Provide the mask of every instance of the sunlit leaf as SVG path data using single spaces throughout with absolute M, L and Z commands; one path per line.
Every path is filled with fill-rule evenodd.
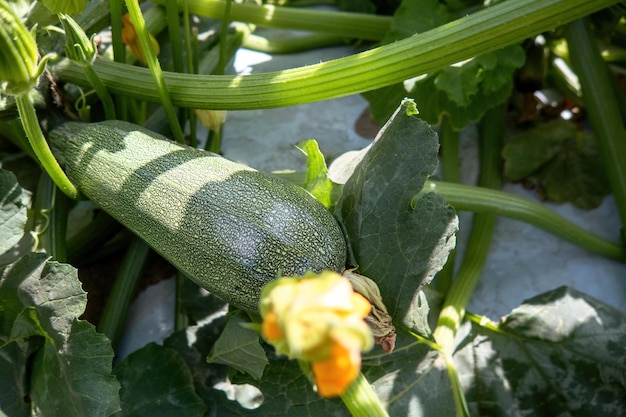
M 473 330 L 461 344 L 462 348 L 455 357 L 473 415 L 488 416 L 496 415 L 575 416 L 626 416 L 626 314 L 570 288 L 562 287 L 526 301 L 495 325 L 484 326 L 474 323 Z

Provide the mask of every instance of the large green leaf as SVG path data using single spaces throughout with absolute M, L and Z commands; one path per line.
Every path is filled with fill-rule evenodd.
M 111 373 L 113 354 L 109 340 L 104 336 L 96 333 L 92 325 L 77 319 L 85 310 L 86 297 L 77 278 L 76 270 L 68 265 L 50 261 L 46 254 L 36 253 L 26 256 L 3 269 L 0 278 L 0 366 L 0 381 L 12 381 L 16 388 L 3 392 L 2 410 L 32 408 L 32 416 L 108 416 L 119 409 L 118 383 Z M 13 371 L 9 376 L 5 373 L 13 363 Z
M 474 324 L 472 331 L 461 344 L 462 348 L 455 357 L 473 416 L 508 416 L 529 415 L 541 417 L 566 416 L 620 417 L 626 414 L 626 314 L 570 288 L 562 287 L 528 300 L 496 324 Z
M 21 187 L 20 187 L 14 174 L 8 171 L 0 169 L 0 254 L 5 252 L 18 242 L 23 235 L 27 217 L 26 197 Z
M 175 350 L 152 343 L 133 353 L 115 367 L 114 371 L 121 384 L 121 391 L 122 411 L 115 416 L 140 417 L 148 416 L 157 417 L 201 417 L 205 415 L 206 409 L 204 402 L 196 393 L 191 372 L 186 363 Z
M 379 122 L 387 120 L 393 112 L 397 102 L 406 97 L 414 98 L 420 110 L 420 117 L 432 124 L 438 124 L 443 114 L 448 115 L 452 126 L 457 129 L 462 129 L 469 123 L 480 119 L 487 110 L 506 101 L 512 92 L 514 72 L 524 64 L 525 56 L 522 46 L 512 45 L 496 51 L 484 54 L 413 80 L 364 93 L 362 94 L 369 102 L 373 117 Z M 405 0 L 395 13 L 390 31 L 382 43 L 390 43 L 403 38 L 438 27 L 447 22 L 448 16 L 446 8 L 438 0 Z M 447 6 L 455 9 L 461 5 L 450 2 Z
M 437 194 L 430 192 L 422 193 L 412 207 L 412 198 L 421 191 L 425 181 L 433 172 L 437 165 L 438 139 L 427 123 L 415 116 L 413 103 L 408 101 L 403 103 L 382 130 L 377 140 L 365 155 L 344 187 L 342 196 L 338 202 L 335 212 L 347 231 L 350 244 L 359 268 L 357 272 L 367 276 L 377 283 L 389 312 L 395 320 L 413 328 L 424 322 L 419 293 L 422 287 L 429 283 L 445 262 L 449 251 L 454 247 L 457 219 L 454 210 Z
M 536 188 L 540 196 L 559 203 L 570 202 L 579 207 L 589 209 L 597 207 L 606 195 L 610 193 L 610 188 L 595 139 L 590 133 L 578 130 L 574 123 L 562 119 L 542 124 L 513 138 L 504 148 L 502 154 L 505 161 L 505 176 L 514 181 L 522 181 Z

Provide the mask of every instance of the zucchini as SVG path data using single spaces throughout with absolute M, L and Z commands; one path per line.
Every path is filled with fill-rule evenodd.
M 333 215 L 305 190 L 274 176 L 257 171 L 208 152 L 174 143 L 161 136 L 135 125 L 119 121 L 107 121 L 98 123 L 66 123 L 51 132 L 50 138 L 53 151 L 70 179 L 84 195 L 141 238 L 157 252 L 201 286 L 234 306 L 255 312 L 263 285 L 279 276 L 302 275 L 308 271 L 320 272 L 325 269 L 344 272 L 346 260 L 346 243 L 341 229 Z

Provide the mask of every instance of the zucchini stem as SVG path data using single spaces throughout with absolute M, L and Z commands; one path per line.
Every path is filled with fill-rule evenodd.
M 416 76 L 437 70 L 449 65 L 506 46 L 614 4 L 618 0 L 547 0 L 539 2 L 532 0 L 519 0 L 512 2 L 503 2 L 423 33 L 350 56 L 313 65 L 280 71 L 242 76 L 165 73 L 164 78 L 170 90 L 173 105 L 200 109 L 236 110 L 281 107 L 336 98 L 388 86 Z M 149 72 L 143 69 L 100 60 L 96 62 L 95 69 L 111 91 L 144 100 L 159 102 L 161 97 L 155 91 Z M 62 61 L 52 67 L 54 74 L 62 80 L 84 84 L 85 78 L 70 62 Z M 525 25 L 517 24 L 521 18 Z
M 220 19 L 229 14 L 225 12 L 228 8 L 232 7 L 230 12 L 231 20 L 256 24 L 262 26 L 323 32 L 353 39 L 376 40 L 381 40 L 390 28 L 392 17 L 361 13 L 343 12 L 275 6 L 266 4 L 261 6 L 249 3 L 234 3 L 229 7 L 230 0 L 186 0 L 191 13 L 210 18 Z M 154 2 L 161 5 L 167 0 L 158 0 Z
M 105 334 L 111 341 L 112 346 L 116 346 L 123 331 L 128 310 L 150 252 L 149 246 L 142 240 L 136 237 L 132 241 L 125 255 L 108 298 L 98 326 L 98 331 Z
M 167 88 L 165 79 L 159 62 L 156 56 L 139 4 L 137 0 L 125 0 L 132 22 L 136 32 L 153 80 L 153 84 L 167 116 L 174 139 L 180 143 L 184 143 L 184 135 Z
M 341 396 L 341 399 L 354 417 L 388 417 L 388 414 L 370 384 L 362 373 L 359 374 L 356 379 Z
M 603 60 L 595 40 L 593 39 L 589 23 L 586 19 L 579 19 L 566 26 L 565 35 L 568 45 L 571 64 L 578 77 L 586 110 L 593 130 L 598 140 L 605 167 L 621 220 L 622 226 L 626 225 L 626 163 L 626 131 L 617 98 L 611 80 L 612 76 Z
M 464 317 L 466 307 L 480 277 L 489 252 L 491 240 L 497 219 L 497 215 L 493 212 L 475 213 L 470 235 L 460 268 L 448 291 L 433 335 L 445 355 L 453 355 L 456 334 Z M 504 119 L 506 115 L 506 107 L 501 105 L 488 111 L 481 122 L 480 141 L 480 172 L 478 182 L 480 186 L 496 189 L 501 188 L 500 168 L 501 162 L 500 158 L 501 140 L 504 129 Z
M 504 192 L 480 187 L 434 181 L 427 181 L 422 192 L 429 190 L 438 192 L 457 210 L 478 212 L 491 212 L 497 215 L 511 218 L 531 224 L 559 237 L 599 255 L 622 262 L 626 262 L 626 246 L 612 242 L 583 229 L 546 207 L 529 199 Z
M 41 130 L 34 106 L 29 93 L 23 93 L 15 97 L 16 102 L 20 118 L 25 132 L 31 146 L 38 160 L 50 177 L 63 193 L 73 199 L 78 199 L 79 195 L 79 191 L 71 182 L 67 177 L 54 157 L 47 143 Z

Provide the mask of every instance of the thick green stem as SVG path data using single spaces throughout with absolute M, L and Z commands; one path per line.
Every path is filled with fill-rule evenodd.
M 173 1 L 167 1 L 165 4 L 167 18 L 169 39 L 171 48 L 174 72 L 184 73 L 183 42 L 180 29 L 179 10 L 179 6 L 177 2 Z
M 313 33 L 311 34 L 302 35 L 286 38 L 268 38 L 253 34 L 246 37 L 243 44 L 245 48 L 269 54 L 287 54 L 325 47 L 345 44 L 345 38 L 340 36 L 322 33 Z
M 106 87 L 102 82 L 95 71 L 91 65 L 83 67 L 86 75 L 101 101 L 104 109 L 106 119 L 110 120 L 114 120 L 117 118 L 116 115 L 115 106 L 113 100 Z
M 21 121 L 31 146 L 38 160 L 50 177 L 63 193 L 73 199 L 77 199 L 79 195 L 79 191 L 71 182 L 67 177 L 54 157 L 45 139 L 41 130 L 34 106 L 28 93 L 14 97 L 16 102 Z
M 323 32 L 354 39 L 377 40 L 382 39 L 389 29 L 391 22 L 391 17 L 368 14 L 343 12 L 309 9 L 299 9 L 291 7 L 284 7 L 269 5 L 258 6 L 252 3 L 233 3 L 231 13 L 231 20 L 271 27 Z M 228 6 L 226 0 L 187 0 L 190 12 L 201 16 L 219 19 L 223 17 Z M 163 4 L 166 0 L 157 0 L 156 4 Z
M 221 22 L 220 36 L 219 43 L 219 60 L 216 68 L 215 69 L 214 74 L 219 75 L 224 75 L 228 59 L 229 60 L 227 48 L 227 37 L 229 24 L 231 20 L 231 16 L 232 0 L 226 0 L 224 11 L 222 16 L 220 16 Z
M 371 386 L 361 372 L 357 378 L 349 387 L 344 394 L 341 395 L 341 399 L 354 417 L 388 417 L 388 414 Z
M 131 302 L 144 268 L 150 252 L 148 245 L 139 238 L 135 238 L 129 247 L 116 278 L 112 289 L 107 301 L 98 326 L 98 331 L 105 334 L 111 341 L 113 346 L 116 346 L 124 328 L 126 316 Z
M 495 213 L 487 212 L 475 214 L 470 235 L 460 268 L 456 278 L 450 287 L 443 305 L 434 334 L 434 338 L 441 347 L 444 354 L 449 355 L 453 353 L 456 334 L 464 317 L 466 307 L 480 277 L 489 252 L 492 235 L 495 228 L 497 217 Z M 496 189 L 501 188 L 500 168 L 501 164 L 500 153 L 506 110 L 506 106 L 499 106 L 488 111 L 481 122 L 480 137 L 480 171 L 478 184 L 484 187 Z
M 281 107 L 335 98 L 388 86 L 422 74 L 429 73 L 454 63 L 501 48 L 614 4 L 618 0 L 598 0 L 591 2 L 587 0 L 517 0 L 503 2 L 436 28 L 387 45 L 335 60 L 288 70 L 243 76 L 212 76 L 166 73 L 165 77 L 173 104 L 198 109 L 216 109 L 227 110 Z M 96 60 L 95 69 L 111 91 L 144 100 L 159 102 L 159 96 L 155 91 L 149 72 L 144 69 Z M 54 74 L 61 79 L 77 83 L 85 83 L 84 77 L 70 62 L 62 61 L 52 68 Z
M 435 191 L 442 195 L 450 205 L 461 211 L 488 212 L 522 221 L 533 225 L 583 248 L 600 255 L 623 262 L 626 261 L 626 248 L 622 245 L 609 241 L 583 229 L 559 215 L 545 206 L 523 197 L 500 191 L 479 187 L 434 181 L 427 181 L 424 187 L 424 191 Z
M 449 116 L 444 116 L 441 124 L 440 137 L 442 179 L 447 182 L 459 182 L 460 178 L 460 171 L 459 148 L 460 133 L 452 127 Z M 450 253 L 447 261 L 442 270 L 438 273 L 435 283 L 437 290 L 444 294 L 448 291 L 453 279 L 455 269 L 457 252 L 455 247 Z
M 621 220 L 622 225 L 626 225 L 626 132 L 617 97 L 614 91 L 610 73 L 606 64 L 603 60 L 596 42 L 593 38 L 588 20 L 577 20 L 566 26 L 565 33 L 568 44 L 572 66 L 577 75 L 581 86 L 585 109 L 589 117 L 592 129 L 596 135 L 604 162 L 605 167 Z
M 140 43 L 142 49 L 153 80 L 153 86 L 166 113 L 174 139 L 180 143 L 184 143 L 184 135 L 167 88 L 165 79 L 159 62 L 156 56 L 139 4 L 137 0 L 126 0 L 126 4 L 133 24 L 137 33 Z

